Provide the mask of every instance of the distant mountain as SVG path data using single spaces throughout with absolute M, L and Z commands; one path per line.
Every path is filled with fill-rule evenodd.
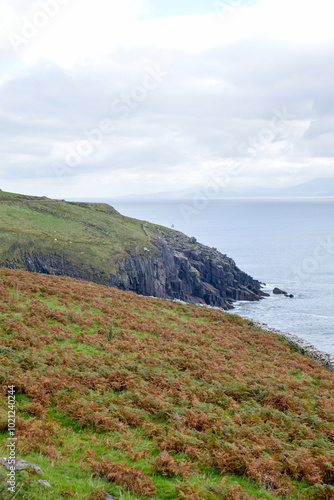
M 319 178 L 305 183 L 283 188 L 278 188 L 270 189 L 260 188 L 253 190 L 244 193 L 250 197 L 277 197 L 281 198 L 304 197 L 334 197 L 334 178 Z
M 150 194 L 136 195 L 129 195 L 120 198 L 125 199 L 149 199 L 153 200 L 168 199 L 173 200 L 198 198 L 199 197 L 206 198 L 208 197 L 218 199 L 243 198 L 293 198 L 316 197 L 334 197 L 334 178 L 319 178 L 305 183 L 282 188 L 265 188 L 243 189 L 232 191 L 227 188 L 218 190 L 214 195 L 208 196 L 206 193 L 205 184 L 196 186 L 178 191 L 168 191 Z

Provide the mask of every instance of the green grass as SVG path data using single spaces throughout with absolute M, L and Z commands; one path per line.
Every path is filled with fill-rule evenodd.
M 0 197 L 16 197 L 21 198 L 38 199 L 42 199 L 39 197 L 31 196 L 27 196 L 20 194 L 8 192 L 0 190 Z
M 15 266 L 22 269 L 26 269 L 27 261 L 23 259 L 24 254 L 56 255 L 60 258 L 59 265 L 69 262 L 81 272 L 85 279 L 101 283 L 107 283 L 109 275 L 118 269 L 118 262 L 132 254 L 145 254 L 144 247 L 152 252 L 157 251 L 150 239 L 155 237 L 155 226 L 148 222 L 144 232 L 142 221 L 121 216 L 118 212 L 107 204 L 87 203 L 78 203 L 19 195 L 11 193 L 0 192 L 0 262 L 15 262 Z

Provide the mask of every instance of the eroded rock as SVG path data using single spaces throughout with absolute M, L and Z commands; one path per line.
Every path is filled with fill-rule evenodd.
M 289 294 L 286 292 L 276 287 L 273 290 L 273 294 L 278 295 L 284 295 L 284 296 L 289 298 L 293 298 L 294 296 L 293 294 Z
M 47 487 L 51 487 L 50 483 L 48 481 L 44 480 L 37 480 L 37 483 L 41 485 L 42 486 Z
M 26 461 L 21 459 L 17 459 L 14 464 L 8 459 L 4 457 L 1 460 L 7 471 L 14 470 L 12 469 L 15 465 L 15 470 L 19 471 L 24 470 L 28 468 L 32 468 L 33 469 L 37 472 L 44 475 L 44 471 L 38 466 L 34 464 L 32 464 Z

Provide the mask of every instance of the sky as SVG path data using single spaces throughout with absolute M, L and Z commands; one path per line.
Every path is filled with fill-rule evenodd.
M 334 93 L 334 31 L 332 27 L 332 0 L 151 0 L 6 0 L 0 2 L 0 190 L 60 198 L 107 197 L 180 190 L 192 187 L 209 185 L 212 179 L 228 178 L 228 189 L 235 190 L 258 187 L 285 187 L 318 178 L 334 177 Z

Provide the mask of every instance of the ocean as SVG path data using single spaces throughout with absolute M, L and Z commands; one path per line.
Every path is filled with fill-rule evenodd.
M 323 351 L 334 354 L 334 199 L 315 199 L 274 199 L 182 201 L 103 200 L 112 205 L 124 215 L 152 222 L 179 230 L 190 236 L 194 236 L 202 243 L 215 248 L 233 258 L 240 269 L 266 284 L 263 290 L 271 292 L 275 286 L 295 296 L 293 299 L 271 294 L 270 297 L 257 302 L 239 302 L 235 304 L 234 313 L 266 323 L 271 327 L 302 337 Z

